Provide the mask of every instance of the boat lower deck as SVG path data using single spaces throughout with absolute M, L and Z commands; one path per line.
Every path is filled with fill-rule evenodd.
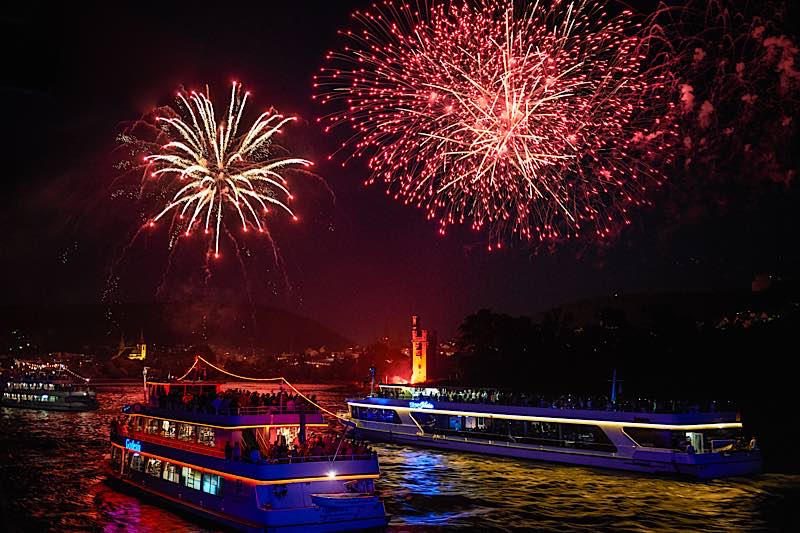
M 358 437 L 385 442 L 456 451 L 555 463 L 665 475 L 685 476 L 704 479 L 755 474 L 761 471 L 761 457 L 759 452 L 740 452 L 690 455 L 681 453 L 653 453 L 644 450 L 630 457 L 613 454 L 572 449 L 560 449 L 541 446 L 536 448 L 529 446 L 500 441 L 492 441 L 436 435 L 419 435 L 400 432 L 359 428 L 354 431 Z
M 128 472 L 124 474 L 109 469 L 108 480 L 111 484 L 170 507 L 175 510 L 240 531 L 257 532 L 327 532 L 348 531 L 384 527 L 388 521 L 382 504 L 376 496 L 364 496 L 348 494 L 335 494 L 311 495 L 313 502 L 307 506 L 278 509 L 266 504 L 259 505 L 257 493 L 238 492 L 232 487 L 231 494 L 213 496 L 138 472 Z

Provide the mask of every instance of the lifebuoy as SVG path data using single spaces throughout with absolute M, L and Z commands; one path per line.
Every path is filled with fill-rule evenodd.
M 142 408 L 142 407 L 140 403 L 136 403 L 133 405 L 133 409 L 132 409 L 134 413 L 140 413 Z

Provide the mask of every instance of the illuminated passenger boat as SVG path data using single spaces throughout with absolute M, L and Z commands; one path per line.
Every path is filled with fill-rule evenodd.
M 2 395 L 0 402 L 4 407 L 9 407 L 63 411 L 85 411 L 98 409 L 98 404 L 95 391 L 89 386 L 89 379 L 81 377 L 68 369 L 65 365 L 57 363 L 42 363 L 18 360 L 10 372 L 2 377 Z
M 146 381 L 147 402 L 124 407 L 124 418 L 111 424 L 110 480 L 172 507 L 239 530 L 256 531 L 344 531 L 385 526 L 388 521 L 383 505 L 374 493 L 374 480 L 380 476 L 377 456 L 372 451 L 346 454 L 347 446 L 339 446 L 332 455 L 314 456 L 301 453 L 292 458 L 284 446 L 306 432 L 327 427 L 320 410 L 309 404 L 267 406 L 198 408 L 196 402 L 178 405 L 163 400 L 218 397 L 223 390 L 220 382 L 183 382 L 159 383 Z M 276 445 L 283 453 L 275 453 Z
M 480 397 L 464 401 L 463 396 L 446 389 L 388 385 L 380 385 L 377 395 L 347 401 L 357 436 L 391 442 L 528 459 L 649 473 L 688 476 L 705 479 L 758 473 L 761 468 L 761 455 L 753 440 L 746 444 L 742 439 L 742 425 L 734 412 L 665 412 L 652 413 L 582 408 L 533 407 L 492 403 Z

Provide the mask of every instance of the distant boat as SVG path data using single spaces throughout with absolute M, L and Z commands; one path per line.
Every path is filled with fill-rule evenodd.
M 383 504 L 374 493 L 374 480 L 380 476 L 377 455 L 364 447 L 356 453 L 341 437 L 333 452 L 314 447 L 303 453 L 288 449 L 287 443 L 304 441 L 307 428 L 328 428 L 321 412 L 314 404 L 296 398 L 297 403 L 259 404 L 240 407 L 236 404 L 218 404 L 221 398 L 240 398 L 240 392 L 224 389 L 224 383 L 201 381 L 146 382 L 147 401 L 123 408 L 124 417 L 111 423 L 109 480 L 175 509 L 240 530 L 253 531 L 346 531 L 387 526 L 388 520 Z
M 2 389 L 1 405 L 6 407 L 60 411 L 86 411 L 98 409 L 98 404 L 95 391 L 89 384 L 89 380 L 76 374 L 63 364 L 57 363 L 45 363 L 17 360 L 11 370 L 3 374 L 1 383 Z
M 742 425 L 735 412 L 702 412 L 697 409 L 654 409 L 662 412 L 642 412 L 615 408 L 611 405 L 541 405 L 509 398 L 492 389 L 441 388 L 433 386 L 380 385 L 376 394 L 364 398 L 347 400 L 356 435 L 370 439 L 444 449 L 657 474 L 679 475 L 705 479 L 753 474 L 761 471 L 762 459 L 754 440 L 746 444 L 742 439 Z

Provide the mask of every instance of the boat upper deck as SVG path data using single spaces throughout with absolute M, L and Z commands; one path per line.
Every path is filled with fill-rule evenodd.
M 569 395 L 547 398 L 542 395 L 503 392 L 495 389 L 476 389 L 420 387 L 381 385 L 376 395 L 361 399 L 348 401 L 351 405 L 384 406 L 393 406 L 444 414 L 473 413 L 477 416 L 533 417 L 537 418 L 600 421 L 615 423 L 671 425 L 678 426 L 708 424 L 738 424 L 738 414 L 733 410 L 717 410 L 715 403 L 707 406 L 685 402 L 660 402 L 653 400 L 624 401 L 613 404 L 604 397 L 581 397 Z
M 258 427 L 268 425 L 297 424 L 302 417 L 307 424 L 320 424 L 324 422 L 322 414 L 315 404 L 317 399 L 312 395 L 308 401 L 298 394 L 294 394 L 282 389 L 268 393 L 263 393 L 242 389 L 223 389 L 223 383 L 209 382 L 179 382 L 173 383 L 147 382 L 148 395 L 146 403 L 127 406 L 123 411 L 130 414 L 139 414 L 157 418 L 185 421 L 220 427 Z

